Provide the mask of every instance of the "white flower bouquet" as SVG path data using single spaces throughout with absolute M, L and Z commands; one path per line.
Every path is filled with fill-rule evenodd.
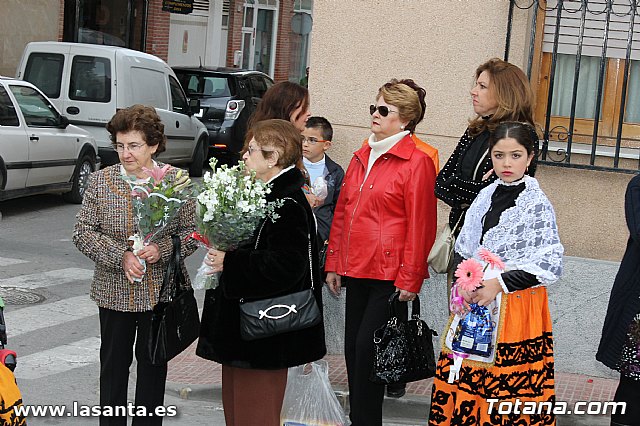
M 267 202 L 266 197 L 270 192 L 270 186 L 266 183 L 255 178 L 255 173 L 247 171 L 243 161 L 232 167 L 224 165 L 216 169 L 217 160 L 213 157 L 210 162 L 213 173 L 206 172 L 203 181 L 203 189 L 197 197 L 196 216 L 196 224 L 199 231 L 192 236 L 202 243 L 207 249 L 214 248 L 223 251 L 231 251 L 252 237 L 261 220 L 270 217 L 273 221 L 278 217 L 274 210 L 282 204 L 278 202 Z M 208 289 L 217 287 L 220 274 L 212 274 L 210 268 L 203 260 L 193 284 L 196 289 Z
M 173 180 L 166 177 L 171 165 L 166 165 L 162 167 L 156 166 L 152 169 L 142 168 L 148 174 L 149 180 L 141 182 L 134 177 L 122 176 L 131 186 L 131 194 L 133 198 L 134 214 L 137 230 L 135 234 L 128 238 L 132 245 L 133 252 L 136 256 L 139 251 L 150 243 L 155 236 L 173 219 L 181 207 L 191 196 L 190 186 L 191 181 L 188 175 L 183 175 L 183 169 L 178 170 Z M 146 262 L 142 259 L 138 259 L 146 271 Z M 135 282 L 140 282 L 143 278 L 138 278 Z

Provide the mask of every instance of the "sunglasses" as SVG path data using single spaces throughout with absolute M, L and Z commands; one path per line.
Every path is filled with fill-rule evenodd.
M 373 115 L 376 111 L 377 110 L 382 117 L 386 117 L 389 113 L 400 113 L 397 111 L 391 110 L 386 106 L 376 106 L 372 104 L 369 108 L 370 114 Z

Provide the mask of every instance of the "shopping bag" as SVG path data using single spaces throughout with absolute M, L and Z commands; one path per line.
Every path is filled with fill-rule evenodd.
M 346 426 L 346 417 L 329 381 L 328 370 L 328 364 L 324 359 L 307 364 L 312 368 L 305 374 L 305 365 L 298 366 L 289 368 L 287 383 L 281 414 L 281 426 Z

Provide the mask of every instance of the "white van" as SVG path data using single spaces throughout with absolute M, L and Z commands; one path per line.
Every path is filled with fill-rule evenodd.
M 119 161 L 105 126 L 119 108 L 123 108 L 136 104 L 142 104 L 155 107 L 164 125 L 167 138 L 167 149 L 157 157 L 160 161 L 176 165 L 188 165 L 191 176 L 202 176 L 204 163 L 207 157 L 208 143 L 207 129 L 193 114 L 199 111 L 198 101 L 190 103 L 171 68 L 156 56 L 120 47 L 66 42 L 31 42 L 26 46 L 17 70 L 17 78 L 31 82 L 43 91 L 68 118 L 70 122 L 91 132 L 96 140 L 102 165 L 111 165 Z

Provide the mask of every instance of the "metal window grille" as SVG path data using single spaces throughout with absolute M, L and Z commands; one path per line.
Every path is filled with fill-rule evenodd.
M 539 59 L 533 54 L 550 55 L 547 98 L 536 101 L 545 103 L 545 116 L 543 122 L 537 123 L 542 136 L 539 162 L 561 166 L 634 173 L 640 171 L 640 120 L 631 123 L 624 120 L 628 108 L 640 109 L 640 96 L 630 96 L 630 85 L 640 85 L 640 62 L 640 33 L 639 0 L 510 0 L 504 59 L 509 59 L 512 23 L 515 9 L 529 10 L 531 28 L 527 74 L 531 78 L 533 63 Z M 618 102 L 608 102 L 607 111 L 603 111 L 605 88 L 608 78 L 614 78 L 607 65 L 609 60 L 619 60 L 623 70 L 617 74 L 617 81 L 622 80 Z M 579 114 L 585 87 L 594 94 L 592 114 L 588 119 L 591 135 L 577 134 L 577 123 L 585 118 Z M 556 119 L 561 88 L 566 102 L 560 125 Z M 544 19 L 543 31 L 539 34 L 537 30 L 539 19 Z M 585 65 L 589 65 L 590 76 L 585 75 Z M 606 126 L 608 134 L 603 134 Z

